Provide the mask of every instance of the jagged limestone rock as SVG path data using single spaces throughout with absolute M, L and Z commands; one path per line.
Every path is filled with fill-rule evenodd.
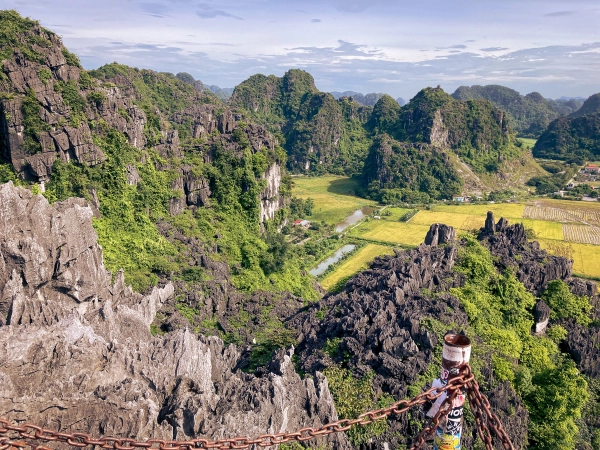
M 548 325 L 549 320 L 551 311 L 549 306 L 542 300 L 541 300 L 536 303 L 534 310 L 534 331 L 536 334 L 543 333 Z
M 436 246 L 450 243 L 454 241 L 456 237 L 456 232 L 453 227 L 442 224 L 437 223 L 431 225 L 429 230 L 426 236 L 424 241 L 425 245 Z
M 2 289 L 0 300 L 0 410 L 9 420 L 30 422 L 63 432 L 83 432 L 95 435 L 115 435 L 139 439 L 188 439 L 199 437 L 214 439 L 292 431 L 309 426 L 319 426 L 338 419 L 326 378 L 319 374 L 301 380 L 291 362 L 293 350 L 279 352 L 270 364 L 272 370 L 259 377 L 239 370 L 241 351 L 234 345 L 226 345 L 220 338 L 198 336 L 184 328 L 162 336 L 151 336 L 150 327 L 157 311 L 175 291 L 171 282 L 143 297 L 125 285 L 123 271 L 117 274 L 113 283 L 102 262 L 102 252 L 91 224 L 92 210 L 83 199 L 72 199 L 51 205 L 41 196 L 8 183 L 0 187 L 0 277 Z M 338 449 L 350 448 L 345 434 L 316 439 L 315 444 Z

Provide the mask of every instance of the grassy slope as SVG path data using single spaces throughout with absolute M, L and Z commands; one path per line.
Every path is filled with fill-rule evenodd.
M 328 225 L 333 225 L 343 221 L 349 215 L 356 210 L 364 206 L 375 206 L 374 202 L 354 195 L 357 184 L 354 180 L 344 177 L 327 176 L 323 177 L 293 177 L 294 184 L 293 195 L 305 199 L 309 197 L 313 199 L 315 204 L 311 220 L 319 222 L 324 220 Z
M 519 138 L 527 148 L 532 149 L 537 141 L 537 139 L 527 138 Z

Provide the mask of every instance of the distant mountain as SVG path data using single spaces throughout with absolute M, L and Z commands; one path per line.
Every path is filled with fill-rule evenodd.
M 367 125 L 374 138 L 363 172 L 363 182 L 368 195 L 379 200 L 413 202 L 426 201 L 430 198 L 436 199 L 449 198 L 460 193 L 468 171 L 480 187 L 486 184 L 477 179 L 481 174 L 489 178 L 501 173 L 506 185 L 512 174 L 506 165 L 517 158 L 526 164 L 531 157 L 516 147 L 508 124 L 507 113 L 485 100 L 458 101 L 438 87 L 423 89 L 403 108 L 390 96 L 383 96 L 374 107 Z
M 586 99 L 578 97 L 576 98 L 562 97 L 558 99 L 547 99 L 552 108 L 561 115 L 568 115 L 573 113 L 580 109 Z
M 450 199 L 455 195 L 462 193 L 463 181 L 461 176 L 452 163 L 450 156 L 445 149 L 432 144 L 399 142 L 386 134 L 382 134 L 375 137 L 364 166 L 363 175 L 363 184 L 369 196 L 385 203 L 405 202 L 410 203 L 425 203 L 433 199 Z
M 580 117 L 562 117 L 552 122 L 544 133 L 540 136 L 532 150 L 534 157 L 564 160 L 572 162 L 582 163 L 586 160 L 597 160 L 600 155 L 600 111 L 595 113 L 584 115 Z
M 499 151 L 511 143 L 507 114 L 487 100 L 458 101 L 438 87 L 422 89 L 406 106 L 402 107 L 389 96 L 385 96 L 375 105 L 369 125 L 380 133 L 385 132 L 401 141 L 426 143 L 452 149 L 478 170 L 485 170 L 483 166 L 497 160 Z
M 363 94 L 358 92 L 352 91 L 337 92 L 333 91 L 335 92 L 330 92 L 336 100 L 342 97 L 351 97 L 357 102 L 365 106 L 374 106 L 379 99 L 386 94 L 380 93 L 375 93 Z M 405 100 L 399 97 L 395 100 L 402 106 L 406 104 Z
M 212 92 L 220 99 L 224 101 L 228 101 L 233 93 L 234 92 L 234 88 L 221 88 L 215 85 L 211 85 L 206 87 Z
M 204 91 L 205 87 L 201 81 L 199 80 L 195 80 L 193 76 L 191 74 L 184 72 L 180 72 L 175 76 L 179 79 L 184 82 L 193 86 L 197 91 L 201 93 Z
M 507 163 L 519 160 L 524 171 L 536 171 L 531 163 L 531 154 L 517 147 L 509 126 L 508 114 L 484 99 L 461 101 L 457 100 L 439 88 L 425 88 L 403 107 L 389 95 L 383 95 L 372 108 L 360 105 L 353 97 L 343 96 L 336 100 L 332 94 L 319 92 L 311 75 L 301 70 L 289 70 L 281 79 L 275 76 L 255 75 L 237 86 L 229 104 L 267 126 L 280 138 L 288 156 L 288 170 L 316 174 L 329 172 L 349 175 L 362 174 L 364 194 L 381 201 L 389 189 L 396 190 L 385 199 L 397 198 L 402 201 L 449 198 L 462 192 L 461 176 L 469 176 L 474 181 L 469 185 L 473 191 L 486 190 L 486 182 L 497 183 L 493 178 L 502 175 L 505 186 L 513 177 L 514 167 L 508 167 Z M 484 182 L 478 179 L 481 174 L 489 178 Z
M 280 78 L 273 75 L 267 76 L 259 74 L 251 77 L 237 86 L 230 100 L 231 107 L 242 108 L 274 131 L 279 132 L 288 155 L 288 168 L 292 171 L 318 173 L 327 172 L 352 174 L 360 173 L 369 146 L 364 125 L 370 114 L 371 108 L 362 105 L 348 97 L 341 97 L 337 101 L 331 93 L 321 92 L 316 88 L 313 77 L 307 72 L 293 68 Z
M 578 110 L 569 115 L 570 117 L 575 118 L 594 113 L 600 112 L 600 92 L 589 97 L 582 105 Z
M 533 92 L 524 96 L 512 89 L 498 85 L 490 85 L 482 86 L 476 85 L 471 87 L 463 86 L 459 87 L 452 95 L 457 100 L 468 100 L 483 99 L 491 101 L 494 105 L 509 113 L 511 126 L 520 136 L 536 138 L 544 131 L 551 121 L 561 116 L 573 113 L 580 105 L 572 99 L 568 100 L 547 100 L 540 93 Z
M 374 106 L 377 101 L 385 94 L 381 93 L 369 93 L 365 95 L 361 93 L 352 91 L 346 91 L 344 92 L 330 92 L 336 100 L 342 97 L 351 97 L 357 102 L 365 106 Z

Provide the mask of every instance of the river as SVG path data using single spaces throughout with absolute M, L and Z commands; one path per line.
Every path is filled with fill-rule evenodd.
M 357 247 L 351 244 L 347 244 L 337 250 L 334 255 L 322 261 L 318 266 L 314 268 L 309 271 L 310 274 L 316 277 L 324 273 L 328 268 L 328 267 L 337 262 L 345 255 L 353 251 Z
M 342 222 L 338 223 L 335 228 L 335 232 L 340 232 L 350 226 L 355 224 L 362 219 L 367 216 L 373 213 L 377 209 L 372 207 L 364 207 L 355 211 L 350 215 Z

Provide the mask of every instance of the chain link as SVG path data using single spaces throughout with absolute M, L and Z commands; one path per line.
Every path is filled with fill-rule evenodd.
M 449 412 L 455 397 L 462 389 L 466 389 L 478 426 L 478 433 L 488 450 L 493 448 L 490 429 L 500 438 L 506 450 L 514 450 L 497 417 L 491 412 L 488 399 L 479 392 L 479 387 L 468 365 L 461 367 L 461 373 L 451 378 L 445 386 L 430 389 L 409 400 L 400 400 L 387 407 L 366 412 L 354 419 L 342 419 L 317 428 L 307 427 L 291 433 L 264 434 L 252 439 L 245 436 L 213 441 L 201 438 L 185 441 L 153 439 L 140 442 L 130 438 L 109 437 L 95 438 L 85 433 L 62 433 L 27 423 L 16 425 L 0 417 L 0 450 L 19 449 L 30 447 L 34 450 L 53 450 L 52 448 L 31 442 L 32 440 L 65 443 L 73 447 L 97 446 L 103 449 L 122 450 L 143 449 L 172 450 L 212 449 L 223 450 L 236 450 L 246 449 L 254 445 L 261 447 L 273 446 L 293 441 L 303 442 L 318 437 L 346 431 L 356 425 L 366 425 L 385 418 L 393 414 L 401 414 L 416 406 L 434 401 L 445 393 L 447 396 L 440 409 L 413 441 L 411 450 L 419 450 L 435 431 L 441 418 Z
M 505 450 L 515 450 L 498 417 L 491 411 L 491 406 L 486 396 L 481 393 L 478 382 L 474 378 L 467 382 L 467 396 L 477 424 L 478 434 L 486 446 L 486 450 L 492 450 L 493 448 L 491 431 L 498 437 Z

